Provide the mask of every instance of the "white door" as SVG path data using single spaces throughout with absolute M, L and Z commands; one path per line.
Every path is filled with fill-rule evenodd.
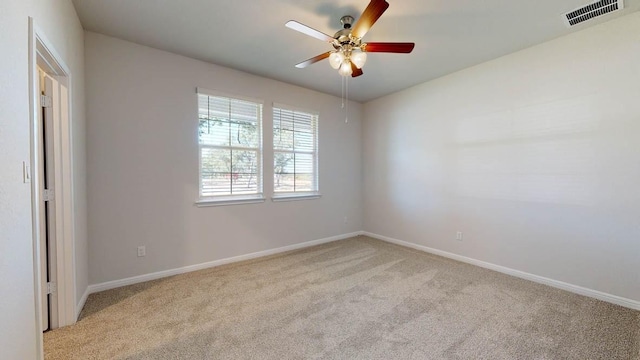
M 41 96 L 39 119 L 38 149 L 41 161 L 38 173 L 40 188 L 40 202 L 39 206 L 40 218 L 40 247 L 42 306 L 42 326 L 45 331 L 57 325 L 57 306 L 55 292 L 56 275 L 55 268 L 55 213 L 54 172 L 54 158 L 53 129 L 55 118 L 55 109 L 53 101 L 57 85 L 56 81 L 41 70 L 39 83 Z

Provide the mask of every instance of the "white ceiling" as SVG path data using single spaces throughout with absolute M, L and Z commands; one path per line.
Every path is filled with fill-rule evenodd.
M 331 49 L 330 45 L 284 27 L 287 20 L 296 20 L 330 35 L 341 29 L 339 18 L 344 15 L 353 15 L 356 19 L 368 4 L 369 0 L 91 0 L 73 0 L 85 29 L 156 48 L 331 94 L 341 97 L 341 78 L 324 60 L 305 69 L 296 69 L 295 64 Z M 365 42 L 396 41 L 417 43 L 412 54 L 370 54 L 362 77 L 349 80 L 349 94 L 351 99 L 363 102 L 472 66 L 629 13 L 640 8 L 640 0 L 625 0 L 625 10 L 598 18 L 569 29 L 563 23 L 562 14 L 592 2 L 588 0 L 388 0 L 390 7 L 364 38 Z

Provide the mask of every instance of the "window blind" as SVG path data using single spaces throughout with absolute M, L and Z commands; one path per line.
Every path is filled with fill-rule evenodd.
M 318 191 L 318 115 L 311 113 L 297 110 L 280 105 L 273 105 L 273 139 L 274 161 L 274 193 L 312 193 Z
M 261 137 L 262 115 L 262 104 L 245 100 L 199 93 L 198 98 L 200 169 L 200 198 L 208 198 L 223 196 L 262 194 L 261 164 L 262 160 Z

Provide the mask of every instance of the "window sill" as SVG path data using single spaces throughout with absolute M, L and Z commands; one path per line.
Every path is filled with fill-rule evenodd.
M 237 197 L 222 197 L 218 199 L 213 198 L 203 199 L 196 201 L 195 204 L 198 207 L 204 207 L 227 206 L 233 205 L 252 204 L 261 203 L 265 202 L 265 198 L 261 195 L 259 196 Z
M 305 193 L 297 194 L 289 193 L 287 194 L 275 195 L 270 199 L 274 202 L 282 202 L 291 201 L 308 200 L 317 199 L 321 197 L 321 194 L 317 193 Z

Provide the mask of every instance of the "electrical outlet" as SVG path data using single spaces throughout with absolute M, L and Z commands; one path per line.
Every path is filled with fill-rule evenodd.
M 142 257 L 146 256 L 146 250 L 145 246 L 138 246 L 137 251 L 137 255 L 138 257 Z
M 456 234 L 456 240 L 461 241 L 463 240 L 463 233 L 460 231 L 459 230 Z

